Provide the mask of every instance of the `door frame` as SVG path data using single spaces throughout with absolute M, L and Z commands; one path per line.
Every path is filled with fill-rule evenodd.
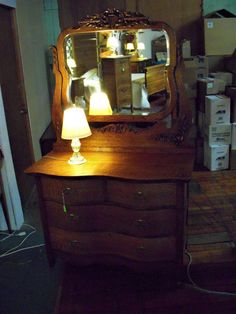
M 13 160 L 12 156 L 11 149 L 7 127 L 3 101 L 2 96 L 1 85 L 0 87 L 0 145 L 4 155 L 2 168 L 1 169 L 1 175 L 3 183 L 3 187 L 6 201 L 7 208 L 11 230 L 19 230 L 24 222 L 24 216 L 21 199 L 20 197 Z M 23 83 L 23 72 L 20 53 L 20 48 L 17 43 L 18 39 L 18 33 L 16 19 L 16 0 L 0 0 L 0 4 L 10 9 L 11 9 L 11 14 L 12 26 L 15 31 L 15 40 L 18 63 L 18 67 L 17 71 Z M 28 117 L 27 115 L 25 122 L 28 134 L 31 141 L 30 146 L 30 154 L 33 162 L 34 157 L 32 142 L 30 130 L 30 126 Z M 1 219 L 0 230 L 6 229 L 6 225 L 4 219 Z M 21 90 L 24 94 L 23 97 L 26 102 L 25 90 Z M 0 218 L 4 218 L 1 209 L 0 211 Z
M 1 170 L 1 175 L 3 184 L 3 188 L 5 196 L 8 213 L 10 224 L 12 230 L 17 230 L 21 227 L 24 222 L 24 218 L 22 206 L 17 183 L 15 175 L 15 172 L 12 157 L 9 140 L 6 122 L 5 115 L 4 107 L 1 90 L 1 85 L 0 87 L 0 145 L 4 156 L 3 160 L 3 164 Z M 0 230 L 6 230 L 6 225 L 3 221 L 3 219 L 1 219 Z

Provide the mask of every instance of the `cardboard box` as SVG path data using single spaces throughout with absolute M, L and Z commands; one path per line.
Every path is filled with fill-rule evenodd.
M 211 125 L 222 124 L 229 124 L 230 122 L 230 98 L 224 95 L 208 95 L 210 96 L 205 96 L 205 124 Z
M 234 123 L 236 122 L 236 86 L 227 86 L 226 89 L 225 93 L 229 98 L 230 96 L 231 102 L 231 122 Z
M 232 150 L 231 148 L 230 155 L 230 170 L 236 170 L 236 150 Z
M 204 137 L 206 141 L 207 141 L 209 145 L 215 145 L 213 144 L 220 145 L 230 145 L 231 143 L 231 124 L 220 124 L 218 125 L 205 125 L 204 128 Z
M 201 96 L 218 94 L 219 93 L 224 92 L 225 86 L 225 82 L 219 79 L 212 78 L 206 77 L 208 78 L 199 78 L 197 81 L 197 85 L 198 95 Z
M 206 56 L 202 56 L 198 55 L 197 56 L 193 56 L 190 58 L 188 58 L 184 59 L 184 72 L 186 72 L 186 82 L 192 82 L 197 80 L 198 78 L 207 77 L 209 72 L 208 58 Z
M 188 97 L 188 98 L 192 98 L 197 97 L 197 79 L 200 78 L 207 77 L 209 72 L 208 67 L 208 58 L 204 56 L 195 56 L 188 58 L 184 59 L 184 68 L 183 77 L 186 93 Z
M 204 35 L 205 55 L 209 56 L 216 55 L 232 55 L 235 49 L 236 37 L 236 17 L 226 18 L 225 17 L 221 18 L 204 18 Z
M 225 82 L 225 86 L 229 86 L 232 85 L 233 78 L 233 74 L 230 72 L 222 72 L 218 71 L 220 72 L 215 72 L 209 73 L 209 77 L 210 77 L 222 80 Z M 235 44 L 236 46 L 236 43 Z
M 191 56 L 191 44 L 190 40 L 188 40 L 184 39 L 181 46 L 182 46 L 182 57 L 185 58 L 190 58 Z
M 231 131 L 232 135 L 231 140 L 231 148 L 232 150 L 236 150 L 236 123 L 232 123 Z
M 208 169 L 212 171 L 228 169 L 229 167 L 229 145 L 211 145 L 206 141 L 204 141 L 204 166 L 208 168 Z

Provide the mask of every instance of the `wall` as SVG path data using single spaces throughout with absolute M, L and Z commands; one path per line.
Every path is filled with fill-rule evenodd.
M 48 78 L 46 62 L 46 52 L 48 48 L 46 33 L 44 22 L 44 5 L 43 0 L 31 0 L 30 2 L 27 0 L 16 0 L 16 10 L 19 38 L 25 84 L 27 104 L 28 108 L 32 137 L 35 160 L 38 160 L 41 156 L 41 152 L 39 142 L 41 136 L 51 120 L 50 100 L 48 86 Z
M 202 44 L 203 38 L 201 18 L 202 12 L 202 0 L 158 0 L 160 1 L 152 0 L 128 0 L 122 1 L 112 0 L 108 1 L 88 0 L 85 1 L 81 0 L 58 0 L 59 6 L 60 27 L 63 28 L 76 25 L 77 21 L 88 14 L 92 14 L 103 11 L 108 7 L 128 10 L 133 11 L 138 11 L 149 17 L 153 20 L 161 20 L 167 22 L 176 32 L 179 44 L 184 38 L 191 39 L 192 47 L 193 54 L 200 54 L 203 50 Z
M 16 7 L 16 0 L 1 0 L 0 3 L 1 4 L 14 8 Z
M 212 12 L 222 9 L 226 9 L 232 13 L 234 13 L 236 16 L 236 1 L 234 0 L 226 0 L 216 1 L 208 0 L 204 0 L 203 3 L 203 14 L 204 16 Z

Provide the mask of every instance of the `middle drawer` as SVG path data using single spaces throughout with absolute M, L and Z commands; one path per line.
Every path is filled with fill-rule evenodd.
M 176 213 L 175 209 L 136 211 L 116 206 L 104 205 L 91 205 L 67 206 L 67 212 L 64 212 L 61 204 L 47 201 L 45 202 L 48 220 L 49 225 L 66 230 L 85 232 L 112 232 L 140 237 L 151 237 L 176 234 Z
M 142 182 L 117 180 L 115 179 L 108 179 L 107 184 L 107 196 L 109 202 L 119 204 L 123 206 L 139 210 L 146 209 L 153 209 L 169 207 L 176 207 L 176 183 L 156 183 L 148 182 L 144 183 Z

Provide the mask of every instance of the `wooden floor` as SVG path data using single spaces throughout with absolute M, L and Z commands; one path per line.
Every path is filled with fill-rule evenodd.
M 65 269 L 64 277 L 58 295 L 58 301 L 56 306 L 55 313 L 60 314 L 135 314 L 189 313 L 194 314 L 222 313 L 227 314 L 236 313 L 236 253 L 235 249 L 236 239 L 236 171 L 223 171 L 217 172 L 199 171 L 193 173 L 193 178 L 190 184 L 188 226 L 187 225 L 188 241 L 185 264 L 186 268 L 186 276 L 181 283 L 176 284 L 168 273 L 146 275 L 132 273 L 123 269 L 114 269 L 91 267 L 80 269 L 69 267 Z M 235 295 L 229 295 L 228 292 L 235 292 Z

